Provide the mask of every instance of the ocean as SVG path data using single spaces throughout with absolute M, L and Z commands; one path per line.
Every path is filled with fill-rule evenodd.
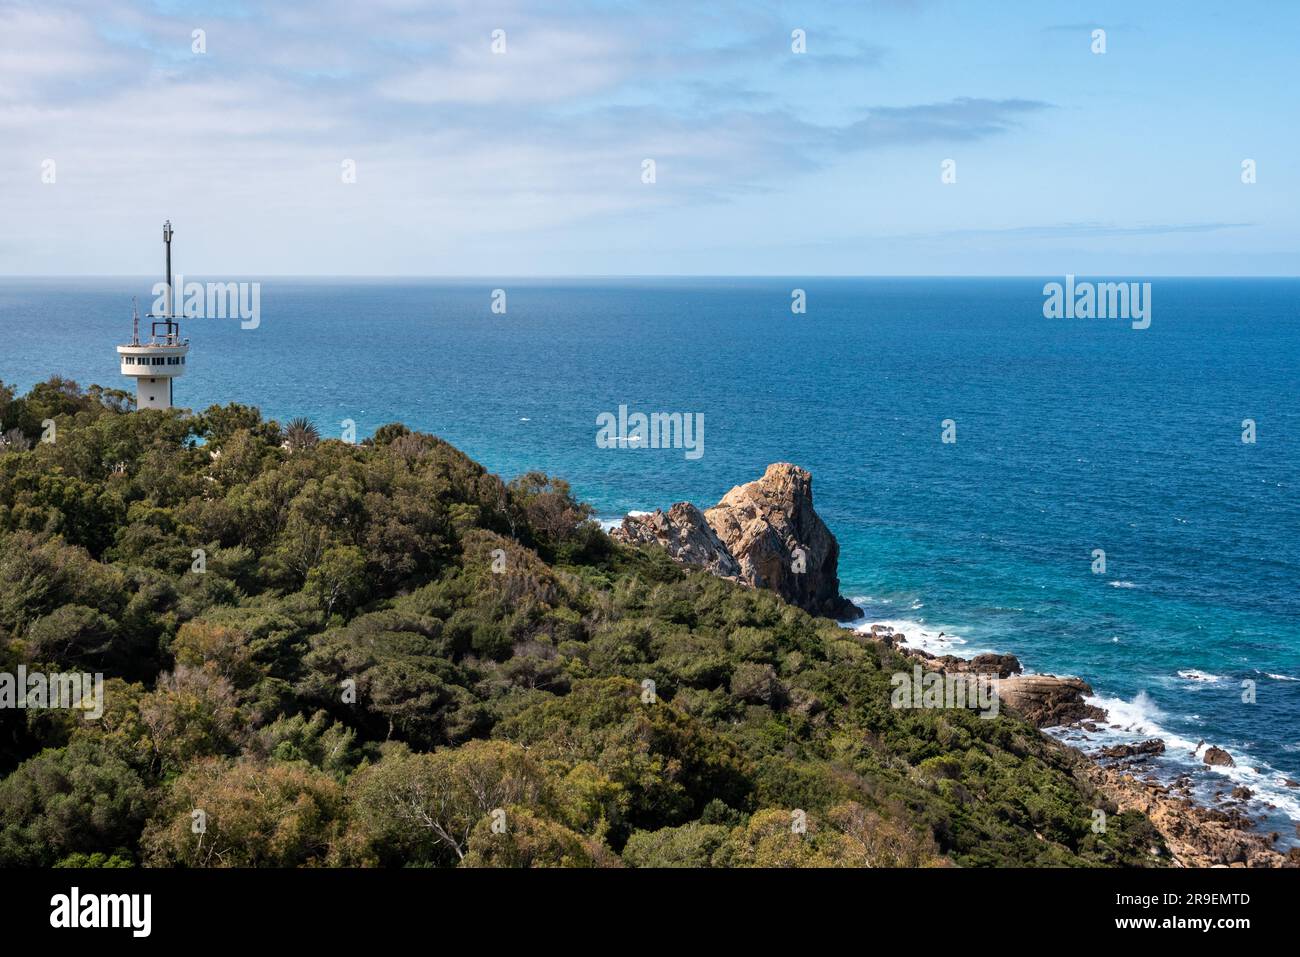
M 1032 671 L 1083 676 L 1115 724 L 1083 741 L 1075 731 L 1061 735 L 1086 747 L 1159 735 L 1169 745 L 1155 772 L 1166 779 L 1189 770 L 1203 798 L 1243 784 L 1257 795 L 1246 809 L 1293 844 L 1300 815 L 1300 758 L 1300 324 L 1300 280 L 1151 278 L 1151 326 L 1139 330 L 1123 319 L 1045 319 L 1043 286 L 1059 277 L 990 279 L 729 278 L 517 280 L 262 280 L 260 325 L 251 330 L 228 318 L 184 321 L 192 345 L 186 375 L 174 385 L 177 405 L 245 402 L 280 420 L 306 415 L 328 436 L 354 421 L 359 438 L 392 420 L 440 435 L 506 478 L 536 468 L 562 477 L 607 520 L 687 499 L 706 507 L 775 461 L 791 461 L 812 471 L 816 508 L 841 542 L 841 591 L 867 610 L 867 621 L 889 621 L 931 651 L 1012 651 Z M 52 374 L 124 389 L 112 346 L 129 339 L 132 295 L 148 310 L 153 279 L 0 279 L 0 379 L 24 389 Z M 679 448 L 598 448 L 596 417 L 628 411 L 703 414 L 702 455 Z M 1236 768 L 1205 770 L 1195 747 L 1203 741 L 1229 750 Z M 806 314 L 790 310 L 795 288 L 805 290 Z M 1242 442 L 1246 419 L 1254 421 L 1255 442 Z

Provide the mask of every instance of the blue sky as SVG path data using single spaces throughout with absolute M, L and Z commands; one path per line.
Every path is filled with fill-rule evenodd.
M 851 3 L 510 2 L 389 0 L 257 3 L 0 3 L 0 275 L 155 273 L 160 223 L 176 223 L 178 266 L 193 275 L 637 275 L 670 274 L 851 275 L 1296 275 L 1300 256 L 1300 153 L 1295 52 L 1300 43 L 1298 3 L 863 0 Z M 807 53 L 791 52 L 792 30 L 805 30 Z M 1241 163 L 1257 163 L 1257 183 L 1242 184 Z M 1092 53 L 1093 29 L 1106 30 L 1106 53 Z M 941 182 L 941 163 L 955 161 L 956 183 Z M 206 53 L 193 53 L 193 30 L 205 30 Z M 492 31 L 505 30 L 505 53 L 492 52 Z M 643 160 L 655 160 L 655 183 L 642 182 Z M 342 182 L 346 160 L 355 162 L 356 183 Z M 54 160 L 54 183 L 41 182 L 46 160 Z

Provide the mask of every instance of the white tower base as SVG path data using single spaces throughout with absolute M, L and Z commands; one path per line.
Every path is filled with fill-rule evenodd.
M 173 399 L 172 378 L 162 378 L 137 378 L 137 409 L 153 408 L 158 409 L 166 409 L 172 407 Z

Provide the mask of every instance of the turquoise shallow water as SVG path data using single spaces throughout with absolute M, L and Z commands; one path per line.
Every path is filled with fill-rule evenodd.
M 186 376 L 175 384 L 178 405 L 249 402 L 275 418 L 308 415 L 329 435 L 353 418 L 361 436 L 394 419 L 437 433 L 505 476 L 536 467 L 566 477 L 606 518 L 687 499 L 706 506 L 777 459 L 812 470 L 817 508 L 840 539 L 842 588 L 877 620 L 895 621 L 918 641 L 967 653 L 987 649 L 1016 652 L 1031 670 L 1079 674 L 1090 680 L 1126 736 L 1163 735 L 1171 744 L 1166 770 L 1195 765 L 1192 749 L 1202 739 L 1229 749 L 1241 767 L 1199 777 L 1210 792 L 1244 782 L 1277 808 L 1251 807 L 1289 835 L 1287 815 L 1300 820 L 1300 790 L 1284 787 L 1283 777 L 1300 778 L 1300 517 L 1295 485 L 1300 457 L 1300 281 L 1153 279 L 1151 328 L 1133 331 L 1125 321 L 1044 319 L 1042 279 L 718 279 L 643 280 L 347 281 L 265 279 L 260 328 L 246 331 L 230 320 L 192 320 L 183 327 L 193 343 Z M 25 387 L 53 373 L 122 387 L 112 346 L 129 335 L 131 295 L 149 305 L 151 279 L 0 281 L 0 379 Z M 679 450 L 597 448 L 595 418 L 622 405 L 634 411 L 704 413 L 704 455 L 692 461 Z M 790 314 L 795 287 L 807 290 L 808 314 Z M 490 312 L 492 289 L 507 290 L 507 314 Z M 1258 443 L 1240 441 L 1244 418 L 1257 421 Z M 943 419 L 956 421 L 957 443 L 939 441 Z M 1106 551 L 1106 574 L 1092 574 L 1092 550 Z M 1242 681 L 1256 682 L 1256 704 L 1242 703 Z

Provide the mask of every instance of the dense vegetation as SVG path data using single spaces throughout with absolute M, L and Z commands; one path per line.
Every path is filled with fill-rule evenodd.
M 105 715 L 96 722 L 70 711 L 0 710 L 0 865 L 850 866 L 1142 864 L 1159 840 L 1142 816 L 1112 814 L 1105 834 L 1092 833 L 1092 807 L 1106 805 L 1076 777 L 1074 758 L 1012 714 L 985 721 L 966 711 L 900 711 L 889 708 L 889 673 L 910 667 L 891 651 L 762 593 L 679 567 L 654 550 L 635 551 L 611 542 L 563 482 L 536 473 L 505 483 L 441 440 L 391 424 L 359 446 L 321 438 L 306 421 L 283 428 L 244 406 L 131 413 L 128 395 L 53 379 L 20 398 L 0 383 L 0 670 L 101 671 L 107 678 Z

